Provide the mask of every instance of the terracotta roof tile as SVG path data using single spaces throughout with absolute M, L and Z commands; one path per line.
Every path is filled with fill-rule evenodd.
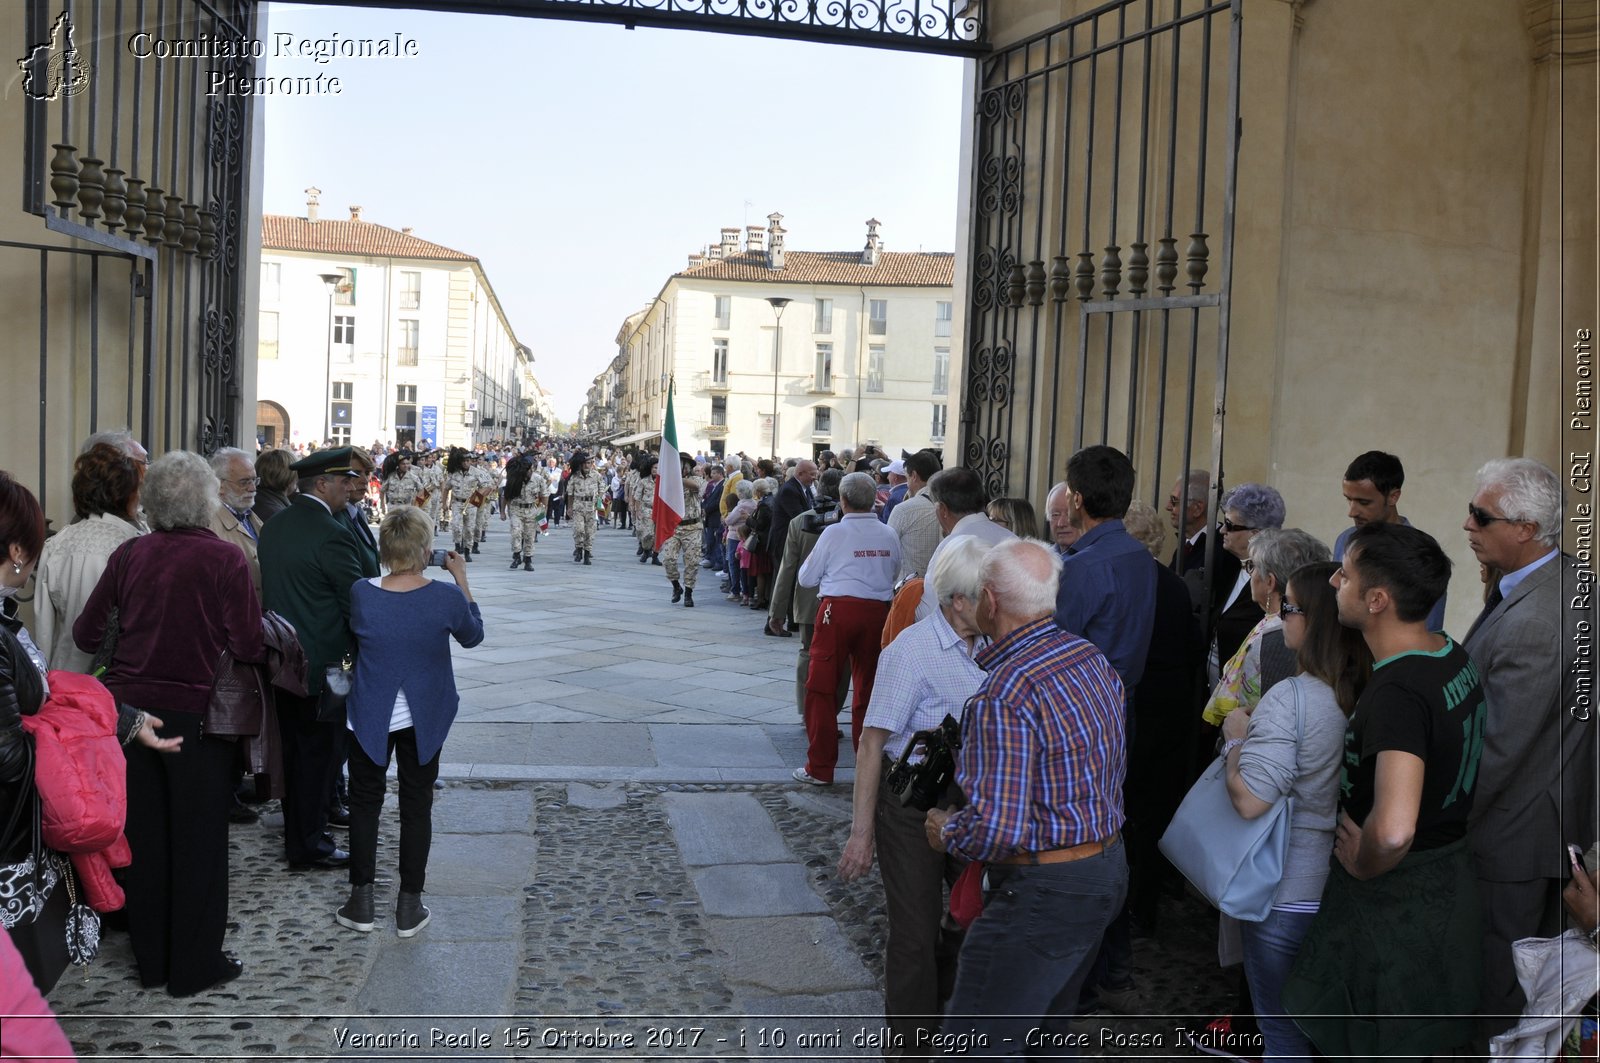
M 766 252 L 743 252 L 727 258 L 709 260 L 674 275 L 685 278 L 776 283 L 949 287 L 953 284 L 954 254 L 946 252 L 880 252 L 878 266 L 862 265 L 860 251 L 836 252 L 786 251 L 784 270 L 768 269 Z
M 476 256 L 457 251 L 375 223 L 365 221 L 324 219 L 313 222 L 303 217 L 268 214 L 262 217 L 262 246 L 267 250 L 315 252 L 356 256 L 438 259 L 468 262 L 477 261 Z

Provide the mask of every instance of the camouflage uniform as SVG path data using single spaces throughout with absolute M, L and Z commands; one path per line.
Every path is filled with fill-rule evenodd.
M 663 545 L 661 553 L 666 577 L 675 583 L 680 582 L 687 591 L 694 588 L 702 557 L 701 527 L 703 515 L 700 505 L 700 496 L 705 486 L 704 479 L 690 475 L 683 477 L 684 519 Z M 682 571 L 680 576 L 680 558 Z
M 573 528 L 573 541 L 575 550 L 592 551 L 597 524 L 596 509 L 599 498 L 605 489 L 602 477 L 593 470 L 569 476 L 567 483 L 568 512 Z
M 476 544 L 478 537 L 478 519 L 479 507 L 468 503 L 470 496 L 481 487 L 480 481 L 471 468 L 449 474 L 448 479 L 452 503 L 452 531 L 457 550 L 462 552 Z
M 653 502 L 656 479 L 654 475 L 640 475 L 636 478 L 635 493 L 630 501 L 630 509 L 635 518 L 635 529 L 645 554 L 655 552 L 655 529 L 653 517 Z
M 549 485 L 541 469 L 533 465 L 528 473 L 528 477 L 517 497 L 506 499 L 513 555 L 519 554 L 525 559 L 531 559 L 536 541 L 539 523 L 544 517 Z
M 420 470 L 425 490 L 430 493 L 426 504 L 429 517 L 436 532 L 439 528 L 442 504 L 445 491 L 446 475 L 441 463 L 436 460 L 431 464 L 422 466 Z
M 485 500 L 479 507 L 477 516 L 478 542 L 483 541 L 486 537 L 493 502 L 500 490 L 501 482 L 499 474 L 489 467 L 486 461 L 481 461 L 472 471 Z
M 396 473 L 383 482 L 382 491 L 386 507 L 391 511 L 394 507 L 415 505 L 416 498 L 425 489 L 423 477 L 414 466 L 403 475 Z

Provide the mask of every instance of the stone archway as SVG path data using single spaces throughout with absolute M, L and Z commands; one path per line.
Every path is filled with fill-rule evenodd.
M 268 400 L 261 400 L 257 402 L 255 437 L 259 445 L 269 448 L 287 446 L 290 438 L 290 421 L 286 410 L 278 403 Z

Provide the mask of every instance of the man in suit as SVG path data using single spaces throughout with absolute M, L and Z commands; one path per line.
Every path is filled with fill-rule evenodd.
M 810 460 L 801 460 L 796 464 L 793 475 L 784 481 L 778 490 L 774 503 L 772 528 L 768 536 L 769 552 L 775 573 L 781 563 L 788 526 L 793 518 L 814 507 L 816 501 L 812 486 L 818 475 L 818 466 Z
M 375 467 L 371 459 L 357 448 L 340 448 L 350 450 L 349 464 L 358 476 L 347 479 L 345 504 L 335 515 L 341 517 L 350 529 L 361 551 L 362 574 L 365 578 L 380 575 L 377 541 L 361 504 L 366 498 L 368 482 Z
M 265 608 L 282 614 L 296 629 L 307 659 L 308 697 L 296 698 L 279 691 L 276 711 L 282 740 L 286 792 L 283 800 L 285 853 L 292 868 L 335 868 L 347 865 L 350 856 L 326 834 L 328 801 L 338 766 L 337 750 L 345 729 L 343 720 L 319 722 L 317 709 L 326 667 L 337 666 L 355 647 L 349 624 L 351 587 L 370 571 L 364 568 L 361 549 L 343 512 L 354 484 L 364 483 L 364 476 L 353 467 L 350 447 L 316 452 L 290 467 L 299 475 L 299 493 L 262 528 L 259 548 Z
M 1562 929 L 1561 889 L 1572 873 L 1564 844 L 1594 842 L 1595 723 L 1576 697 L 1579 623 L 1593 624 L 1593 574 L 1558 549 L 1564 511 L 1561 482 L 1554 470 L 1529 458 L 1491 460 L 1480 469 L 1464 528 L 1473 553 L 1489 570 L 1491 583 L 1484 608 L 1463 644 L 1480 671 L 1487 707 L 1469 838 L 1485 924 L 1481 1010 L 1487 1035 L 1512 1027 L 1525 1002 L 1514 972 L 1511 943 L 1523 937 L 1552 937 Z
M 1206 524 L 1206 514 L 1211 482 L 1209 472 L 1197 469 L 1173 483 L 1165 509 L 1179 540 L 1169 566 L 1182 577 L 1187 585 L 1197 616 L 1218 612 L 1236 584 L 1240 570 L 1241 560 L 1223 548 L 1222 537 Z M 1209 553 L 1212 570 L 1211 593 L 1207 610 L 1200 607 L 1204 599 L 1204 573 Z

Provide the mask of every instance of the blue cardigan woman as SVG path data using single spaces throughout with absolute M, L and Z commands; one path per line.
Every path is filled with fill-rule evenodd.
M 404 939 L 415 935 L 429 922 L 429 912 L 421 901 L 431 840 L 431 808 L 441 749 L 459 704 L 451 663 L 450 636 L 467 649 L 480 643 L 485 635 L 479 607 L 472 599 L 461 555 L 450 551 L 443 567 L 456 581 L 453 587 L 423 575 L 433 542 L 432 526 L 422 510 L 407 505 L 393 509 L 379 528 L 379 554 L 388 576 L 360 580 L 351 589 L 351 626 L 357 642 L 356 666 L 347 706 L 348 726 L 354 737 L 349 756 L 350 862 L 351 898 L 335 913 L 338 924 L 365 933 L 374 926 L 374 887 L 378 823 L 390 754 L 396 757 L 399 789 L 400 835 L 400 888 L 396 905 L 396 931 Z

